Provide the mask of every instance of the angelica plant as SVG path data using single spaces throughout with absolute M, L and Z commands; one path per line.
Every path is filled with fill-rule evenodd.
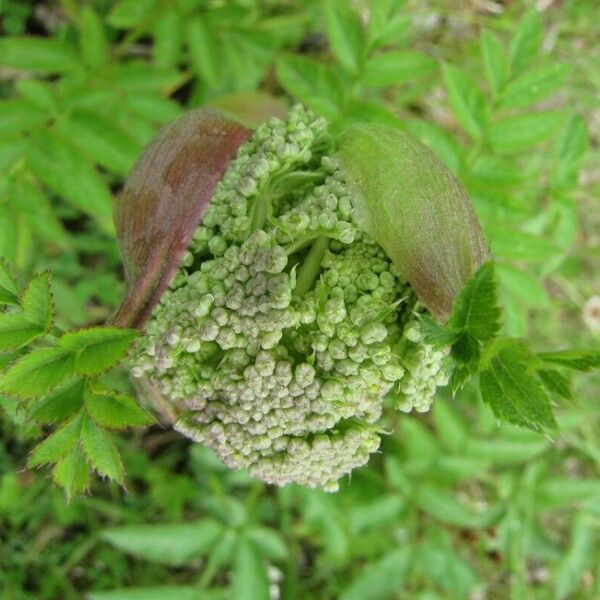
M 20 302 L 15 287 L 9 300 L 23 304 L 1 316 L 0 328 L 14 336 L 5 347 L 17 350 L 0 379 L 0 392 L 33 402 L 32 415 L 55 408 L 63 425 L 34 451 L 32 465 L 54 463 L 55 480 L 75 491 L 87 486 L 87 465 L 105 476 L 123 481 L 120 458 L 101 428 L 143 424 L 149 417 L 132 409 L 129 399 L 104 389 L 97 377 L 120 359 L 134 339 L 133 329 L 141 330 L 126 363 L 138 391 L 184 435 L 208 446 L 232 469 L 248 468 L 252 475 L 276 486 L 294 482 L 335 492 L 342 477 L 367 462 L 380 445 L 383 406 L 404 412 L 427 412 L 439 387 L 450 384 L 454 394 L 471 378 L 478 378 L 482 398 L 501 419 L 543 431 L 556 428 L 549 395 L 569 396 L 568 381 L 559 368 L 591 369 L 600 363 L 598 353 L 582 351 L 535 354 L 523 341 L 500 338 L 501 313 L 497 305 L 492 263 L 476 214 L 459 182 L 424 146 L 397 129 L 361 124 L 335 135 L 325 120 L 298 105 L 284 118 L 272 118 L 253 131 L 226 115 L 209 111 L 192 111 L 162 131 L 138 161 L 116 206 L 115 221 L 128 284 L 123 302 L 109 327 L 74 333 L 51 332 L 46 322 L 47 347 L 26 352 L 24 346 L 41 335 L 15 334 L 14 320 L 27 319 L 27 291 Z M 118 418 L 125 406 L 131 418 Z
M 216 189 L 169 289 L 161 297 L 132 358 L 134 378 L 147 376 L 177 411 L 176 429 L 195 440 L 208 444 L 230 468 L 249 468 L 252 474 L 270 483 L 283 484 L 293 482 L 335 490 L 340 476 L 365 463 L 379 445 L 377 421 L 381 414 L 383 396 L 394 390 L 394 404 L 403 411 L 427 411 L 438 386 L 448 383 L 447 350 L 429 346 L 420 332 L 415 294 L 378 243 L 356 223 L 353 194 L 338 163 L 326 122 L 298 105 L 285 121 L 275 119 L 261 126 L 239 150 Z
M 133 377 L 149 381 L 168 406 L 176 430 L 211 447 L 223 462 L 233 469 L 248 468 L 253 475 L 272 484 L 296 483 L 336 491 L 339 478 L 365 463 L 380 445 L 380 418 L 384 401 L 403 412 L 428 411 L 438 387 L 447 385 L 459 357 L 455 388 L 460 387 L 478 357 L 476 346 L 491 339 L 500 328 L 495 298 L 487 299 L 488 315 L 469 314 L 466 324 L 450 314 L 460 290 L 488 259 L 488 249 L 471 204 L 457 181 L 423 146 L 401 132 L 377 126 L 356 126 L 339 138 L 331 134 L 327 122 L 299 105 L 284 119 L 273 118 L 248 135 L 224 170 L 197 225 L 186 220 L 187 243 L 176 266 L 157 261 L 154 243 L 163 244 L 146 233 L 158 231 L 152 220 L 133 230 L 130 207 L 147 201 L 146 173 L 155 178 L 157 149 L 151 148 L 126 189 L 116 222 L 126 256 L 134 248 L 143 266 L 134 266 L 129 292 L 115 322 L 142 325 L 146 329 L 131 358 Z M 431 318 L 448 321 L 452 330 L 431 342 Z M 552 427 L 554 423 L 547 400 L 542 397 L 538 425 Z M 468 337 L 475 316 L 488 322 L 489 335 Z M 244 132 L 228 123 L 222 124 L 237 141 Z M 161 188 L 167 197 L 174 195 L 172 184 Z M 189 156 L 188 136 L 181 151 Z M 173 137 L 176 149 L 182 134 Z M 146 264 L 160 265 L 148 271 Z

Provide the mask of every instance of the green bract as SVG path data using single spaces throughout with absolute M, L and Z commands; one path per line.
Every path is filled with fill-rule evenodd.
M 360 172 L 350 150 L 363 147 L 359 137 L 344 139 L 340 159 L 326 122 L 299 106 L 292 109 L 286 120 L 271 118 L 242 145 L 219 182 L 168 289 L 160 297 L 133 356 L 133 376 L 150 380 L 176 414 L 175 428 L 191 438 L 209 445 L 230 468 L 245 468 L 266 482 L 282 485 L 292 482 L 335 491 L 340 477 L 366 462 L 381 442 L 377 425 L 385 396 L 401 411 L 428 411 L 437 387 L 448 382 L 447 351 L 435 349 L 424 340 L 419 321 L 425 309 L 417 295 L 437 284 L 435 275 L 412 286 L 414 273 L 402 270 L 402 247 L 418 253 L 426 247 L 427 232 L 412 245 L 416 227 L 426 227 L 436 202 L 445 203 L 452 194 L 419 196 L 411 211 L 409 192 L 395 224 L 385 227 L 385 240 L 375 241 L 381 227 L 364 227 L 365 203 L 371 203 L 377 186 L 370 169 Z M 443 313 L 482 257 L 462 240 L 472 227 L 480 235 L 475 218 L 465 222 L 456 245 L 448 238 L 447 249 L 446 265 L 466 264 L 470 267 L 444 274 L 444 306 L 438 311 Z M 392 189 L 402 170 L 382 185 L 383 200 L 397 201 Z M 384 153 L 395 151 L 390 145 L 393 135 L 382 140 Z M 377 155 L 377 140 L 368 138 L 371 154 Z M 431 240 L 442 253 L 444 240 Z M 393 247 L 393 235 L 399 236 L 397 252 Z M 377 213 L 372 213 L 369 223 L 378 222 Z M 389 219 L 389 203 L 381 215 Z M 437 294 L 423 294 L 426 302 Z M 453 225 L 460 226 L 461 212 Z

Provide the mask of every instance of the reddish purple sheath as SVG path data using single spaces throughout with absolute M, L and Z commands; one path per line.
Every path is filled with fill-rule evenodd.
M 161 130 L 145 150 L 132 169 L 123 191 L 117 201 L 114 216 L 119 246 L 123 259 L 126 282 L 125 297 L 113 320 L 116 326 L 142 328 L 175 273 L 218 183 L 238 149 L 251 135 L 251 130 L 213 110 L 202 109 L 187 113 Z

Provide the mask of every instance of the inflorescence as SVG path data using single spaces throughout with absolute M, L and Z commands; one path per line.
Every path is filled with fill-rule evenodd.
M 353 216 L 353 197 L 332 154 L 335 150 L 325 121 L 297 105 L 285 121 L 274 118 L 257 129 L 249 141 L 240 148 L 219 185 L 169 290 L 163 295 L 133 356 L 133 375 L 149 378 L 180 415 L 175 427 L 184 434 L 213 448 L 222 461 L 233 469 L 248 468 L 251 474 L 269 483 L 284 485 L 291 482 L 336 491 L 339 478 L 365 463 L 381 442 L 377 425 L 385 396 L 401 411 L 428 411 L 437 387 L 448 383 L 446 353 L 425 343 L 411 290 L 378 244 L 358 227 Z

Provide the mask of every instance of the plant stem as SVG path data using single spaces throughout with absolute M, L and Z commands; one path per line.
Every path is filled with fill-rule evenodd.
M 299 297 L 303 297 L 313 286 L 315 280 L 320 270 L 323 257 L 328 247 L 329 241 L 329 237 L 321 236 L 316 239 L 306 257 L 298 273 L 295 290 L 295 294 Z

